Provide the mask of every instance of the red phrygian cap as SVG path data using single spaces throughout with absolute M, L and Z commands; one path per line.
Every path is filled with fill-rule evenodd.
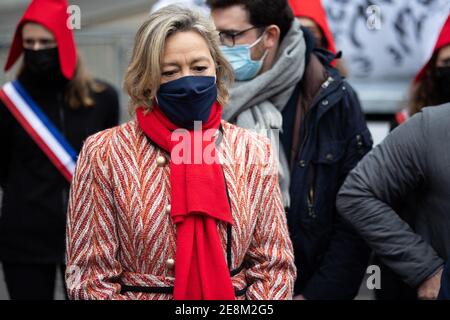
M 430 58 L 427 62 L 415 77 L 414 82 L 415 83 L 419 82 L 424 76 L 431 62 L 431 57 L 439 50 L 444 47 L 448 45 L 450 45 L 450 16 L 449 16 L 446 21 L 440 33 L 432 54 Z
M 327 41 L 328 47 L 327 49 L 334 54 L 336 54 L 336 49 L 334 39 L 328 24 L 327 19 L 326 13 L 322 5 L 320 0 L 289 0 L 289 4 L 293 12 L 295 17 L 304 17 L 308 18 L 312 20 L 319 26 L 323 33 Z
M 63 75 L 69 80 L 73 78 L 77 64 L 77 54 L 73 32 L 67 25 L 69 17 L 67 11 L 68 5 L 67 0 L 33 0 L 28 7 L 17 26 L 6 64 L 4 69 L 7 71 L 11 68 L 23 52 L 22 37 L 22 27 L 27 22 L 33 22 L 41 25 L 53 33 L 57 44 L 61 69 Z

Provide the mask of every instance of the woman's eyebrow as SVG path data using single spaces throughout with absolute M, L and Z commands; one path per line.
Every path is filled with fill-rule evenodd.
M 197 57 L 193 59 L 188 63 L 190 64 L 194 64 L 200 62 L 210 62 L 210 60 L 209 58 L 205 56 L 200 56 L 202 57 Z M 169 61 L 167 62 L 163 62 L 162 67 L 167 67 L 171 66 L 178 67 L 181 65 L 177 62 L 173 61 Z
M 204 61 L 205 62 L 210 62 L 210 59 L 206 58 L 208 57 L 203 56 L 202 57 L 198 57 L 192 60 L 191 63 L 191 64 L 195 64 L 195 63 Z
M 167 63 L 163 63 L 162 66 L 162 67 L 166 67 L 171 66 L 178 67 L 179 65 L 178 63 L 174 62 L 165 62 Z

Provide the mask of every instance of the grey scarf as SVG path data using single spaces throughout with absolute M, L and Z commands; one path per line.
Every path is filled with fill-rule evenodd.
M 241 127 L 265 133 L 271 140 L 274 150 L 279 156 L 279 179 L 285 207 L 289 207 L 290 201 L 289 193 L 290 173 L 287 159 L 278 138 L 282 128 L 282 117 L 281 113 L 303 75 L 305 67 L 305 55 L 306 47 L 304 37 L 299 23 L 295 18 L 290 29 L 280 46 L 272 68 L 249 81 L 237 82 L 230 91 L 230 101 L 223 111 L 223 118 Z

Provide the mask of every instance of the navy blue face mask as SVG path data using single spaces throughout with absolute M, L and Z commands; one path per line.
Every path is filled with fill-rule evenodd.
M 206 122 L 209 118 L 213 105 L 217 98 L 217 92 L 216 77 L 212 76 L 187 76 L 166 83 L 161 85 L 157 95 L 157 102 L 162 112 L 167 116 L 169 120 L 183 128 L 190 129 L 194 128 L 194 121 L 199 121 Z

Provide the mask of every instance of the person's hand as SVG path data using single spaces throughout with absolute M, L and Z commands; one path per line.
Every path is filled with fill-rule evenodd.
M 435 275 L 430 278 L 429 278 L 422 283 L 419 287 L 417 291 L 417 293 L 418 299 L 423 300 L 435 300 L 437 297 L 439 293 L 441 281 L 441 277 L 443 272 L 443 268 L 441 268 Z
M 300 294 L 295 296 L 294 295 L 293 300 L 306 300 L 306 298 L 302 295 Z

